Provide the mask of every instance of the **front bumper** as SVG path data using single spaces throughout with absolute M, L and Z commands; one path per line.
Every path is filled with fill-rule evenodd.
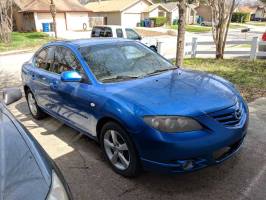
M 218 164 L 228 159 L 238 152 L 242 144 L 247 133 L 248 123 L 249 119 L 247 106 L 245 106 L 240 123 L 233 127 L 226 127 L 221 123 L 208 115 L 204 115 L 194 118 L 206 127 L 202 130 L 184 133 L 178 133 L 174 134 L 170 133 L 162 133 L 149 127 L 145 128 L 143 133 L 134 135 L 135 144 L 139 152 L 143 167 L 146 170 L 152 170 L 170 173 L 180 173 L 193 171 L 212 165 Z
M 241 147 L 243 143 L 244 139 L 244 136 L 242 139 L 237 142 L 233 144 L 228 146 L 228 148 L 222 148 L 214 152 L 209 153 L 195 158 L 192 158 L 184 160 L 176 160 L 170 163 L 162 163 L 149 160 L 145 159 L 141 159 L 144 170 L 153 171 L 158 171 L 164 173 L 183 173 L 195 171 L 212 165 L 216 165 L 221 163 L 236 154 Z M 220 156 L 215 155 L 216 153 L 220 153 L 221 150 L 221 154 L 217 154 Z M 224 149 L 229 149 L 225 152 Z

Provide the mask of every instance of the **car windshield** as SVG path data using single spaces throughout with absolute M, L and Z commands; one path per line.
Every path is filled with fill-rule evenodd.
M 124 43 L 105 44 L 97 45 L 86 47 L 81 47 L 80 51 L 85 60 L 97 79 L 102 82 L 114 82 L 132 79 L 140 78 L 157 74 L 166 71 L 176 69 L 176 67 L 168 61 L 160 56 L 156 53 L 141 44 L 133 42 L 122 42 Z

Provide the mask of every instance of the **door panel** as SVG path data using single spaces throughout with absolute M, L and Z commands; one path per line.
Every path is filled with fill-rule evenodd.
M 58 74 L 58 78 L 51 86 L 53 91 L 56 91 L 54 97 L 52 98 L 53 104 L 56 104 L 56 108 L 54 112 L 73 124 L 75 126 L 83 130 L 92 134 L 95 132 L 95 124 L 93 127 L 92 124 L 96 121 L 94 116 L 93 111 L 90 106 L 91 101 L 91 97 L 88 91 L 93 86 L 88 83 L 86 76 L 82 67 L 79 62 L 76 58 L 74 53 L 70 49 L 63 47 L 57 47 L 55 55 L 54 72 Z M 81 83 L 77 82 L 62 82 L 60 78 L 60 74 L 65 71 L 76 71 L 80 73 L 84 78 L 84 82 Z
M 51 94 L 50 85 L 50 80 L 53 73 L 51 72 L 53 64 L 54 58 L 54 47 L 51 46 L 43 49 L 39 52 L 36 55 L 34 59 L 34 64 L 35 68 L 32 74 L 31 73 L 31 77 L 34 87 L 32 88 L 35 97 L 39 106 L 46 108 L 50 102 L 50 98 L 49 98 Z

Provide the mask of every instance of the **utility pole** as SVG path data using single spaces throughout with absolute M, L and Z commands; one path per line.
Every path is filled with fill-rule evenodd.
M 50 10 L 53 20 L 53 30 L 55 33 L 55 37 L 57 40 L 57 36 L 56 21 L 56 8 L 53 0 L 51 0 L 50 5 Z

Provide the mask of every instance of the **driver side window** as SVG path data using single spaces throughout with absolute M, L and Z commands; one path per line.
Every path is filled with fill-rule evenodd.
M 57 47 L 56 51 L 55 52 L 54 68 L 54 72 L 60 74 L 65 71 L 70 71 L 74 70 L 79 72 L 80 74 L 83 70 L 80 64 L 71 50 L 67 48 L 63 47 Z

